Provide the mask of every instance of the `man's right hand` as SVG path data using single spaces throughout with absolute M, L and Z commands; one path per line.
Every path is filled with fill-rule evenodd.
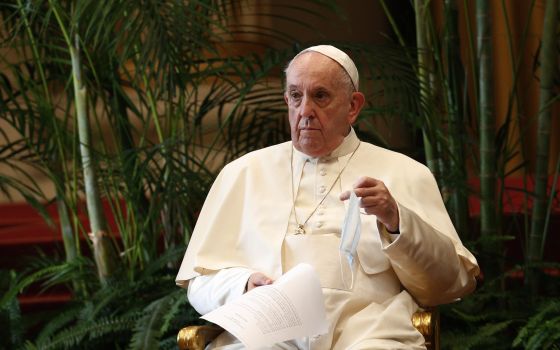
M 273 280 L 268 277 L 262 273 L 260 272 L 256 272 L 252 274 L 251 274 L 248 280 L 247 285 L 246 291 L 250 291 L 254 288 L 265 285 L 273 284 Z

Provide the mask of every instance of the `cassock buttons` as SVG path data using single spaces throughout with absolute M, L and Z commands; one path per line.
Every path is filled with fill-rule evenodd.
M 319 193 L 324 194 L 326 190 L 326 186 L 319 186 Z
M 325 176 L 327 173 L 325 169 L 324 168 L 320 170 L 320 174 L 321 176 Z
M 321 221 L 317 221 L 316 223 L 316 227 L 319 228 L 321 228 L 323 226 L 323 222 Z

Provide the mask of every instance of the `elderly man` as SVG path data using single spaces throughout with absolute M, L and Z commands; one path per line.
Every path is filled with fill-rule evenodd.
M 253 288 L 270 283 L 297 264 L 303 262 L 313 265 L 319 275 L 330 328 L 327 334 L 311 339 L 298 339 L 280 344 L 271 344 L 271 349 L 424 349 L 423 337 L 411 324 L 411 316 L 420 305 L 429 306 L 453 301 L 475 289 L 475 277 L 479 271 L 476 260 L 462 244 L 450 220 L 433 176 L 425 166 L 403 155 L 359 141 L 352 127 L 366 99 L 359 89 L 358 72 L 352 60 L 340 50 L 328 44 L 303 49 L 286 67 L 286 87 L 284 97 L 288 107 L 292 141 L 250 153 L 227 165 L 218 176 L 207 198 L 177 277 L 177 284 L 188 289 L 189 300 L 198 312 L 206 313 Z M 351 190 L 360 200 L 361 233 L 356 254 L 357 265 L 352 284 L 345 282 L 339 252 L 341 229 Z M 208 348 L 239 349 L 243 346 L 228 333 L 223 333 Z

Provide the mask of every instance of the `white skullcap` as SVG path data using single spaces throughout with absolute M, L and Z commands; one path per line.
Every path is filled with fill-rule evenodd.
M 317 45 L 305 49 L 298 53 L 294 58 L 294 59 L 304 53 L 311 51 L 320 53 L 330 58 L 338 63 L 346 71 L 350 78 L 356 91 L 358 91 L 359 83 L 359 76 L 358 71 L 353 61 L 346 53 L 339 49 L 331 45 Z

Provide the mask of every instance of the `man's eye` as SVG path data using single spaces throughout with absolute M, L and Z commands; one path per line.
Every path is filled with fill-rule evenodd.
M 319 100 L 323 100 L 327 98 L 328 96 L 329 95 L 325 92 L 319 92 L 317 93 L 316 93 L 315 97 Z
M 297 92 L 292 92 L 290 93 L 290 97 L 292 100 L 296 100 L 296 101 L 300 99 L 301 98 L 301 94 Z

